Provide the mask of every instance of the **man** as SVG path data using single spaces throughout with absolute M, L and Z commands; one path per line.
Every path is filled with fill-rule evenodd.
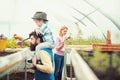
M 36 58 L 36 56 L 32 59 L 32 63 L 35 68 L 36 68 L 35 71 L 35 80 L 54 80 L 54 72 L 53 74 L 54 70 L 54 66 L 53 68 L 54 64 L 53 53 L 51 49 L 49 48 L 41 48 L 43 49 L 39 50 L 39 52 L 37 56 Z M 31 42 L 30 48 L 31 46 L 32 50 L 36 50 L 35 49 L 37 45 L 42 43 L 43 42 L 42 37 L 41 35 L 36 35 L 36 32 L 33 32 L 29 34 L 29 38 L 31 39 L 30 44 Z M 37 63 L 37 61 L 38 57 L 41 61 Z M 35 47 L 32 47 L 33 46 Z

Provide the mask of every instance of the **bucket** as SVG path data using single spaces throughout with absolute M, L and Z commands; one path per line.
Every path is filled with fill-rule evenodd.
M 0 50 L 2 50 L 6 48 L 6 40 L 0 40 Z
M 75 73 L 72 65 L 68 64 L 66 66 L 66 80 L 77 80 L 75 76 Z

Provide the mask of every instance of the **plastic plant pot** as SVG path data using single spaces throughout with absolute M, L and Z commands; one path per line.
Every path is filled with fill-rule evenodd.
M 16 45 L 19 45 L 21 48 L 22 44 L 22 41 L 20 41 L 16 43 L 18 44 Z
M 0 50 L 2 50 L 6 48 L 6 40 L 2 40 L 1 38 L 0 43 Z

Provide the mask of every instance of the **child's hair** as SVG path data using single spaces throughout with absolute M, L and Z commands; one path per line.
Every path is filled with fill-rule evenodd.
M 60 37 L 62 34 L 62 30 L 67 29 L 69 29 L 65 26 L 62 26 L 60 29 L 59 33 Z

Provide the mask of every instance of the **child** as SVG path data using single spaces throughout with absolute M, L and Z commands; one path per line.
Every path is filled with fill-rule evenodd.
M 43 40 L 44 42 L 38 45 L 37 44 L 36 51 L 36 55 L 38 53 L 40 49 L 44 48 L 48 48 L 53 49 L 55 45 L 55 44 L 51 30 L 48 28 L 47 22 L 48 22 L 47 18 L 47 14 L 44 12 L 36 12 L 32 18 L 37 25 L 38 27 L 36 30 L 35 28 L 36 34 L 42 34 L 43 38 Z

